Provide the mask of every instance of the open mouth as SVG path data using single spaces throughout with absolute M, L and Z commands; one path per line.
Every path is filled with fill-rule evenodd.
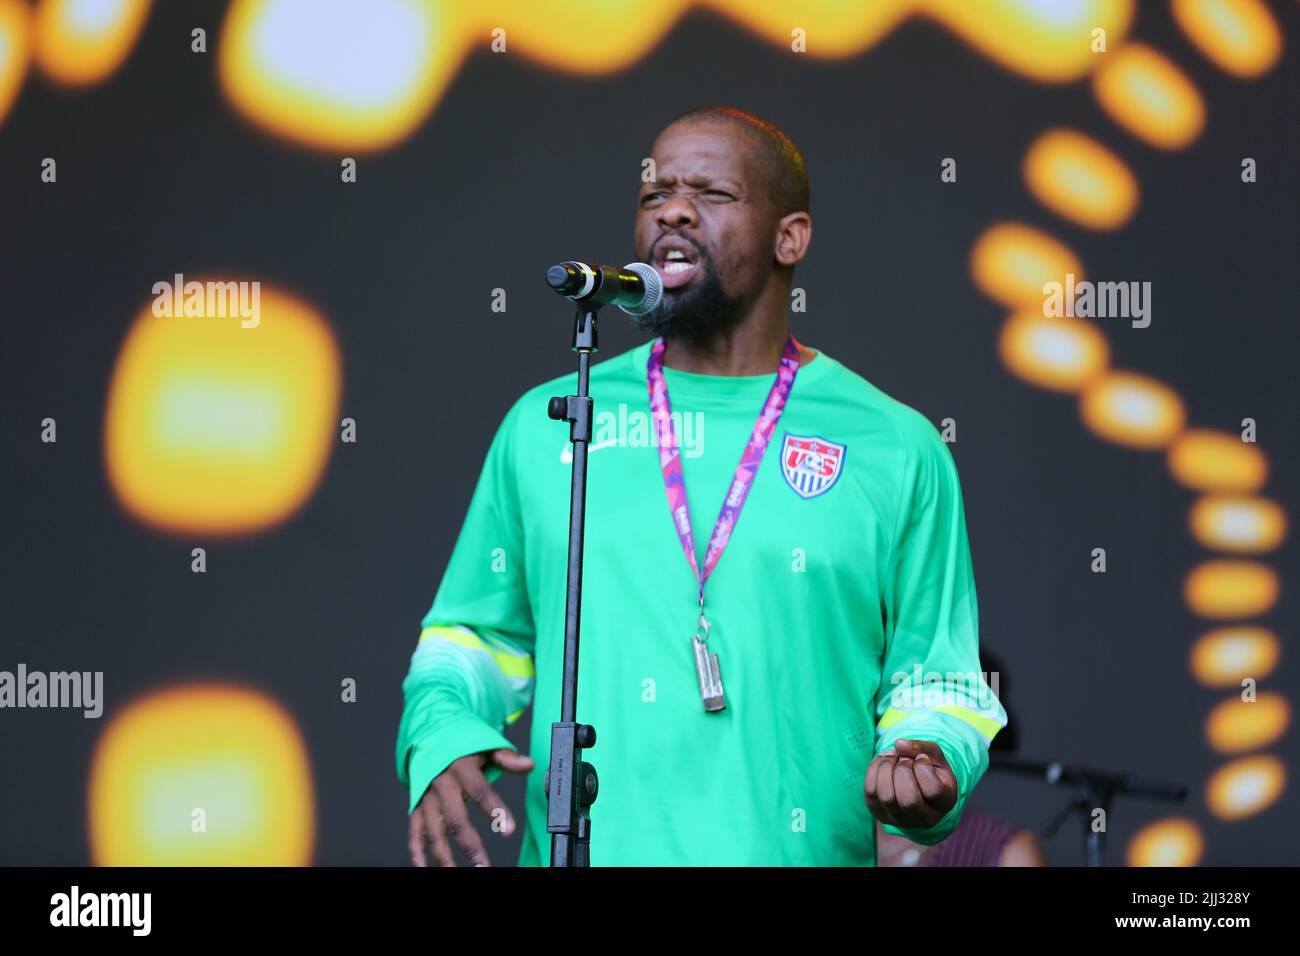
M 688 283 L 699 268 L 700 257 L 696 248 L 687 241 L 668 236 L 658 244 L 652 263 L 662 277 L 666 289 L 676 288 Z

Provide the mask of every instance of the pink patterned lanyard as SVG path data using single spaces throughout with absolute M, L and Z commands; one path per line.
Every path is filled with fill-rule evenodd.
M 759 466 L 791 390 L 799 365 L 798 347 L 793 338 L 788 336 L 781 360 L 781 366 L 737 467 L 709 542 L 702 574 L 698 566 L 682 466 L 673 426 L 663 367 L 664 339 L 658 339 L 651 350 L 648 365 L 648 382 L 650 403 L 659 438 L 659 454 L 671 514 L 687 559 L 697 578 L 702 617 L 704 586 L 726 546 L 751 488 Z

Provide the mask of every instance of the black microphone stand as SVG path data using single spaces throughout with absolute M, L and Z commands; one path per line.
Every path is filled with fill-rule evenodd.
M 1143 779 L 1125 772 L 1103 770 L 1053 761 L 1036 761 L 1002 753 L 990 753 L 990 769 L 1037 777 L 1050 784 L 1073 789 L 1074 793 L 1067 804 L 1043 830 L 1043 835 L 1050 838 L 1072 814 L 1078 814 L 1083 828 L 1086 866 L 1104 866 L 1106 830 L 1093 827 L 1093 812 L 1099 808 L 1105 812 L 1105 823 L 1109 826 L 1111 802 L 1116 795 L 1128 795 L 1177 803 L 1183 802 L 1187 795 L 1187 787 L 1181 784 Z
M 551 867 L 589 867 L 590 820 L 586 811 L 597 798 L 598 780 L 595 768 L 581 759 L 583 749 L 595 746 L 596 735 L 594 726 L 576 723 L 576 708 L 588 449 L 592 433 L 593 403 L 588 394 L 590 354 L 597 350 L 596 318 L 599 306 L 578 305 L 572 349 L 578 353 L 578 395 L 550 398 L 548 412 L 550 419 L 569 422 L 572 447 L 572 469 L 561 720 L 552 724 L 550 761 L 545 780 L 548 805 L 547 831 L 552 835 Z

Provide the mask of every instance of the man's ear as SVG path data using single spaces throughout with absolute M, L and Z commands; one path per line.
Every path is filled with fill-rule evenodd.
M 809 213 L 801 211 L 788 214 L 779 221 L 776 236 L 775 259 L 781 266 L 792 267 L 801 261 L 806 254 L 811 240 L 812 225 Z

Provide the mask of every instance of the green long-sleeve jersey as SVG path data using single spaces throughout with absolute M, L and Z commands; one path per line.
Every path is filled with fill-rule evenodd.
M 875 865 L 875 834 L 863 791 L 867 765 L 899 736 L 938 742 L 959 783 L 958 803 L 930 830 L 884 829 L 930 845 L 950 834 L 988 763 L 987 747 L 1007 716 L 980 669 L 975 589 L 957 471 L 946 445 L 929 421 L 823 352 L 801 368 L 727 547 L 705 587 L 708 646 L 719 658 L 727 708 L 713 714 L 703 709 L 691 642 L 698 620 L 698 587 L 669 512 L 647 392 L 649 342 L 592 366 L 589 380 L 596 413 L 590 454 L 577 718 L 596 727 L 597 745 L 583 754 L 599 772 L 600 792 L 592 811 L 591 865 Z M 529 390 L 512 405 L 490 446 L 469 510 L 411 659 L 395 757 L 413 809 L 435 776 L 460 756 L 511 745 L 502 731 L 534 705 L 521 865 L 545 865 L 550 853 L 543 774 L 549 762 L 550 724 L 559 718 L 564 634 L 571 453 L 567 426 L 547 418 L 548 397 L 576 392 L 576 372 Z M 775 376 L 711 376 L 664 368 L 700 562 L 741 454 Z

